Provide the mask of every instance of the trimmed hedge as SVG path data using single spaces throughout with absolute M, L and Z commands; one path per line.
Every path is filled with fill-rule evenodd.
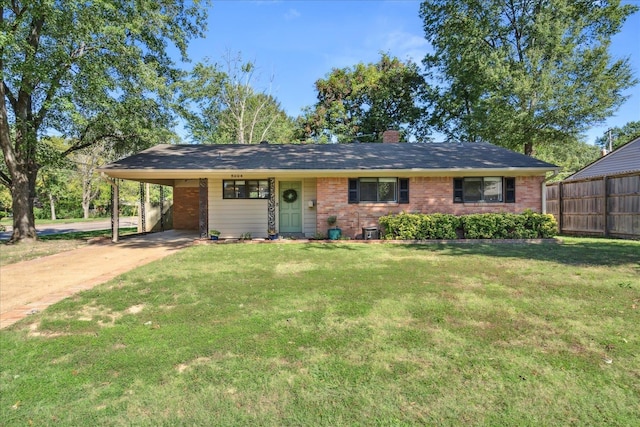
M 558 234 L 557 224 L 554 217 L 548 214 L 539 214 L 528 210 L 521 214 L 500 213 L 476 214 L 457 216 L 449 214 L 415 214 L 401 213 L 397 215 L 389 215 L 379 218 L 379 222 L 384 231 L 384 239 L 415 240 L 448 239 L 464 238 L 469 239 L 522 239 L 551 238 Z

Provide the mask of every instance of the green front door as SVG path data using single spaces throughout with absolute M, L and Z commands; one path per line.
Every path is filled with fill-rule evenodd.
M 279 191 L 279 233 L 302 233 L 302 183 L 298 181 L 296 182 L 280 182 Z

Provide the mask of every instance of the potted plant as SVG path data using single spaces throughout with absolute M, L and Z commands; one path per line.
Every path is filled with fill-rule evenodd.
M 274 229 L 269 229 L 268 232 L 268 238 L 271 240 L 278 240 L 278 236 L 279 238 L 277 231 Z
M 218 240 L 221 233 L 220 231 L 215 229 L 211 229 L 210 231 L 209 229 L 209 235 L 211 240 Z
M 337 217 L 334 215 L 327 217 L 327 222 L 330 227 L 328 231 L 328 238 L 331 240 L 336 240 L 340 239 L 341 235 L 341 229 L 336 225 L 337 223 Z

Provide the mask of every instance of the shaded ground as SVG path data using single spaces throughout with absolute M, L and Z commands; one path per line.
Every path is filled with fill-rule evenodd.
M 114 244 L 109 241 L 32 260 L 4 266 L 0 272 L 0 328 L 8 326 L 30 314 L 41 310 L 81 290 L 89 289 L 98 284 L 103 283 L 122 273 L 166 256 L 190 244 L 198 237 L 194 234 L 174 231 L 166 232 L 128 238 Z
M 48 222 L 44 224 L 36 224 L 36 228 L 37 234 L 41 236 L 48 235 L 65 233 L 82 231 L 103 230 L 107 230 L 111 228 L 111 219 L 103 219 L 101 220 L 80 221 L 70 222 L 66 222 L 66 220 L 59 220 L 59 222 Z M 138 217 L 121 217 L 119 223 L 120 228 L 136 227 L 138 223 Z M 8 240 L 11 236 L 13 228 L 11 224 L 5 224 L 6 231 L 0 233 L 0 240 Z

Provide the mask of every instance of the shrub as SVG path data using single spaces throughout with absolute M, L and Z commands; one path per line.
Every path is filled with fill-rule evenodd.
M 450 214 L 409 214 L 405 213 L 384 216 L 379 219 L 380 226 L 384 231 L 384 238 L 389 239 L 416 240 L 443 239 L 457 239 L 459 230 L 466 239 L 516 239 L 549 238 L 557 235 L 557 225 L 555 219 L 552 215 L 535 213 L 529 210 L 521 214 L 496 213 L 486 214 L 471 214 L 458 217 Z
M 439 239 L 455 239 L 457 236 L 456 231 L 460 223 L 459 218 L 454 215 L 446 214 L 433 214 L 429 215 L 421 214 L 412 214 L 402 213 L 397 215 L 390 215 L 384 216 L 379 219 L 380 226 L 384 229 L 384 238 L 389 239 L 416 240 Z
M 41 208 L 34 207 L 33 212 L 34 210 L 34 218 L 37 219 L 51 219 L 50 210 Z
M 554 216 L 550 214 L 541 214 L 535 213 L 530 210 L 526 210 L 522 215 L 527 218 L 527 227 L 535 232 L 538 238 L 550 238 L 556 236 L 558 233 L 558 226 Z

